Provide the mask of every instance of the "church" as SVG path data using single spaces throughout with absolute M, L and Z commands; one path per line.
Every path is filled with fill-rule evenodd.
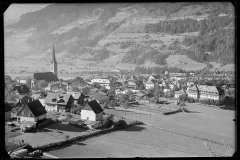
M 57 76 L 58 74 L 57 63 L 55 55 L 55 49 L 53 44 L 52 54 L 52 58 L 50 64 L 50 72 L 46 72 L 34 73 L 33 78 L 33 80 L 31 82 L 31 88 L 32 88 L 37 85 L 40 80 L 44 80 L 49 83 L 59 81 L 58 77 Z

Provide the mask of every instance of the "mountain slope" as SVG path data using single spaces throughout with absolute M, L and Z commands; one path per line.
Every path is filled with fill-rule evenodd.
M 8 58 L 15 58 L 24 57 L 29 60 L 39 59 L 47 61 L 50 57 L 52 44 L 54 43 L 58 60 L 60 62 L 68 63 L 79 59 L 91 62 L 100 62 L 108 66 L 114 66 L 119 67 L 124 65 L 133 67 L 138 65 L 143 66 L 155 66 L 170 65 L 185 69 L 196 64 L 195 70 L 197 70 L 205 67 L 204 61 L 214 61 L 219 63 L 228 64 L 232 63 L 234 52 L 234 11 L 234 7 L 229 3 L 141 3 L 137 4 L 125 3 L 114 3 L 110 4 L 51 4 L 39 10 L 23 14 L 17 22 L 9 24 L 5 24 L 4 30 L 6 43 L 5 46 L 5 56 Z M 175 60 L 178 54 L 185 55 L 183 63 L 178 60 Z M 203 53 L 212 52 L 208 57 Z

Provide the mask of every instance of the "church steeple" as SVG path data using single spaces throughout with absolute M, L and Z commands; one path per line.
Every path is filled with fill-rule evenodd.
M 52 57 L 52 62 L 56 62 L 55 53 L 55 51 L 54 44 L 53 44 Z
M 58 72 L 57 74 L 57 63 L 55 55 L 55 51 L 54 44 L 53 45 L 52 55 L 51 66 L 51 72 L 53 72 L 57 77 Z

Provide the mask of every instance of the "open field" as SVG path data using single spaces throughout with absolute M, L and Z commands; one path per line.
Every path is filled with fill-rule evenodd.
M 68 135 L 70 139 L 71 138 L 82 135 L 84 135 L 87 133 L 89 133 L 90 132 L 86 130 L 78 127 L 67 125 L 59 123 L 55 123 L 47 126 L 35 133 L 25 133 L 21 135 L 15 137 L 8 140 L 10 142 L 14 141 L 23 140 L 24 140 L 24 142 L 29 144 L 34 147 L 46 145 L 50 143 L 54 143 L 62 141 L 63 141 L 67 138 L 64 136 Z M 61 132 L 56 132 L 56 128 L 59 131 Z
M 111 109 L 105 109 L 105 113 L 110 114 L 114 114 L 129 119 L 141 121 L 148 125 L 140 125 L 114 132 L 84 141 L 59 150 L 50 151 L 49 153 L 55 156 L 62 157 L 121 157 L 165 157 L 178 156 L 176 157 L 185 156 L 189 157 L 196 156 L 218 156 L 222 155 L 226 156 L 228 152 L 233 154 L 235 147 L 235 123 L 233 120 L 235 117 L 235 111 L 223 110 L 216 108 L 207 107 L 202 105 L 186 103 L 187 108 L 189 109 L 190 113 L 182 112 L 170 115 L 162 115 L 161 113 L 157 113 L 149 115 L 143 114 L 139 114 L 132 112 L 119 111 Z M 203 144 L 207 141 L 208 147 Z M 212 151 L 212 153 L 209 152 L 208 146 Z M 227 146 L 231 148 L 227 150 Z M 172 103 L 171 100 L 169 106 Z

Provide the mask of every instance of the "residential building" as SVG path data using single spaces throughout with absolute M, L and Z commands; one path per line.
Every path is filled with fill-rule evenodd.
M 191 87 L 188 87 L 187 92 L 188 93 L 188 97 L 191 97 L 195 99 L 199 99 L 199 91 L 197 86 L 195 85 Z
M 15 85 L 11 91 L 12 92 L 16 93 L 18 95 L 27 95 L 31 92 L 30 91 L 26 85 L 24 84 L 20 84 L 22 85 Z
M 47 97 L 45 99 L 45 107 L 47 111 L 53 111 L 62 112 L 66 112 L 70 111 L 70 110 L 74 103 L 74 99 L 72 95 L 68 94 L 54 93 L 48 93 Z
M 154 82 L 153 84 L 152 80 L 149 80 L 145 83 L 146 89 L 154 88 Z
M 219 89 L 215 86 L 200 85 L 198 86 L 199 92 L 199 99 L 207 99 L 218 100 L 222 100 L 224 95 L 224 93 L 220 94 L 220 89 Z
M 139 98 L 139 102 L 145 102 L 149 103 L 154 101 L 154 94 L 150 93 L 146 94 L 145 94 Z
M 128 83 L 127 88 L 134 89 L 136 89 L 136 83 L 132 81 L 128 81 Z
M 90 84 L 96 83 L 102 86 L 109 86 L 110 82 L 108 79 L 102 79 L 98 78 L 100 79 L 92 79 Z
M 95 100 L 103 107 L 105 107 L 103 106 L 107 104 L 105 103 L 108 103 L 110 99 L 111 98 L 107 96 L 97 92 L 95 93 L 94 93 L 88 96 L 90 97 L 88 98 L 90 101 Z
M 182 95 L 187 94 L 185 90 L 183 89 L 179 91 L 175 91 L 175 93 L 174 98 L 178 99 L 180 95 Z
M 103 119 L 103 110 L 102 108 L 96 100 L 94 100 L 89 102 L 88 102 L 86 106 L 81 110 L 81 119 L 93 121 L 102 121 Z
M 16 115 L 17 117 L 17 121 L 20 122 L 18 121 L 22 122 L 25 121 L 36 122 L 38 121 L 46 118 L 46 114 L 47 112 L 40 102 L 39 100 L 35 100 L 22 106 L 19 110 Z
M 52 82 L 50 83 L 49 83 L 47 88 L 44 89 L 50 91 L 57 93 L 60 92 L 67 92 L 69 88 L 69 85 L 67 83 L 59 82 Z

